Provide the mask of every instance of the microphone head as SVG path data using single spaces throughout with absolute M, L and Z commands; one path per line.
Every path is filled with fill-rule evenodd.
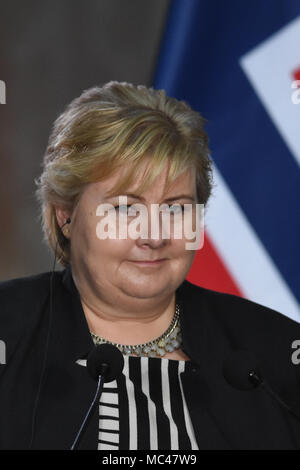
M 223 364 L 223 374 L 228 384 L 237 389 L 243 391 L 252 389 L 258 386 L 262 382 L 262 378 L 261 374 L 259 370 L 258 361 L 254 354 L 252 352 L 245 350 L 240 350 L 236 351 L 232 351 L 227 357 Z
M 104 382 L 109 382 L 117 378 L 122 372 L 124 365 L 124 359 L 122 354 L 120 350 L 114 346 L 110 344 L 101 344 L 95 346 L 90 352 L 87 358 L 87 369 L 89 373 L 93 379 L 98 380 L 100 374 L 102 377 Z

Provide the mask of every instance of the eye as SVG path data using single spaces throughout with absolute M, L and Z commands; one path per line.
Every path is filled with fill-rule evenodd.
M 117 210 L 121 213 L 119 214 L 130 215 L 136 215 L 135 212 L 135 211 L 131 213 L 130 208 L 131 210 L 132 205 L 128 205 L 125 204 L 121 205 L 115 206 L 115 210 Z
M 178 214 L 183 213 L 185 209 L 184 206 L 185 205 L 178 204 L 168 205 L 168 211 L 172 214 Z

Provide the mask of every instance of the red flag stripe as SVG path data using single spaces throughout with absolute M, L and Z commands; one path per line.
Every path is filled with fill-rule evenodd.
M 243 295 L 216 250 L 206 233 L 203 249 L 197 251 L 193 263 L 186 279 L 192 283 L 209 289 L 241 296 Z
M 293 71 L 293 76 L 294 80 L 300 80 L 300 66 L 299 68 Z

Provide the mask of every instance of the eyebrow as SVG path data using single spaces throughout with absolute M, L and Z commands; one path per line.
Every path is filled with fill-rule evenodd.
M 183 199 L 187 199 L 193 201 L 195 201 L 195 197 L 193 195 L 187 194 L 180 194 L 165 199 L 163 202 L 170 202 L 176 200 Z M 127 196 L 132 198 L 141 200 L 145 200 L 143 197 L 133 193 L 123 193 L 121 194 L 115 194 L 105 197 L 104 200 L 106 200 L 117 197 L 123 196 Z

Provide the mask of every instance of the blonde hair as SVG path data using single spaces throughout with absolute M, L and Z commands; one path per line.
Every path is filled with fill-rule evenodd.
M 161 172 L 165 164 L 169 162 L 168 184 L 172 183 L 176 177 L 189 168 L 195 168 L 196 172 L 197 197 L 199 203 L 206 204 L 211 191 L 212 179 L 211 161 L 209 157 L 208 139 L 204 129 L 205 120 L 185 102 L 167 96 L 164 91 L 123 82 L 110 81 L 101 87 L 94 87 L 84 91 L 79 97 L 73 100 L 55 122 L 44 157 L 42 175 L 36 180 L 37 188 L 37 197 L 41 205 L 41 218 L 44 238 L 53 251 L 57 248 L 57 259 L 64 267 L 70 263 L 70 241 L 62 235 L 56 216 L 55 207 L 59 207 L 69 211 L 73 210 L 87 184 L 106 179 L 121 167 L 128 169 L 114 191 L 121 193 L 131 185 L 139 168 L 145 157 L 151 155 L 151 161 L 138 189 L 141 192 L 147 189 Z

